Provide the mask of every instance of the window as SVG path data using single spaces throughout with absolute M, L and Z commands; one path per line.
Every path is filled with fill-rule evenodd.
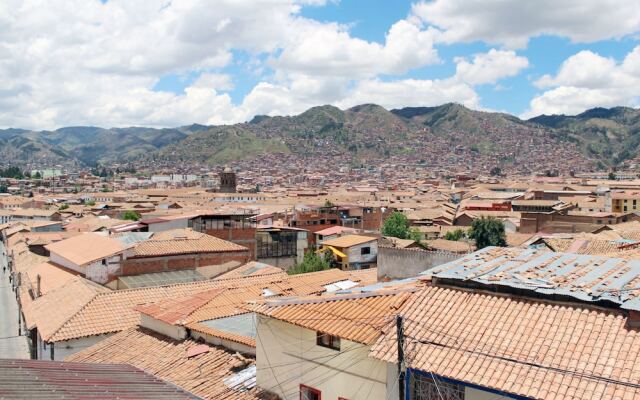
M 321 391 L 301 384 L 300 387 L 300 400 L 321 400 Z
M 361 249 L 361 255 L 367 255 L 371 254 L 371 248 L 369 247 L 364 247 L 362 248 Z
M 316 342 L 318 346 L 329 348 L 335 350 L 340 350 L 340 338 L 332 335 L 326 334 L 317 331 L 317 340 Z

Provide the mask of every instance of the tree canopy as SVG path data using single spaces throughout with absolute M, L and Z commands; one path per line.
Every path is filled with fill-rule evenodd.
M 506 239 L 505 228 L 503 222 L 493 217 L 484 217 L 479 219 L 474 220 L 469 231 L 469 237 L 475 240 L 477 249 L 481 249 L 490 246 L 506 247 Z
M 137 221 L 140 219 L 140 215 L 133 211 L 129 210 L 123 214 L 123 215 L 122 219 L 126 220 Z
M 327 251 L 321 256 L 312 251 L 308 251 L 304 256 L 303 261 L 299 264 L 293 265 L 295 266 L 286 272 L 290 275 L 312 272 L 323 271 L 331 268 L 331 253 Z
M 409 231 L 410 227 L 409 222 L 406 216 L 403 213 L 395 211 L 385 221 L 382 227 L 382 234 L 385 236 L 395 237 L 401 239 L 405 239 L 409 238 Z
M 444 239 L 454 241 L 459 241 L 467 237 L 467 233 L 466 231 L 460 228 L 455 230 L 453 231 L 446 232 L 445 236 L 444 234 Z

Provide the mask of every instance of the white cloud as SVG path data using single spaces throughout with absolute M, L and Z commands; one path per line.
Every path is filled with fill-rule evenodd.
M 529 64 L 526 57 L 519 56 L 513 51 L 491 49 L 488 53 L 475 54 L 471 62 L 464 58 L 456 58 L 456 77 L 462 81 L 475 85 L 491 83 L 495 83 L 500 79 L 517 75 L 522 69 L 527 68 Z
M 490 43 L 503 44 L 512 48 L 524 48 L 530 38 L 542 35 L 555 35 L 567 37 L 576 42 L 588 42 L 625 36 L 640 31 L 640 3 L 636 0 L 543 0 L 532 1 L 511 0 L 435 0 L 421 2 L 413 6 L 413 14 L 426 23 L 444 30 L 443 39 L 449 42 L 466 41 L 484 41 Z
M 141 125 L 170 126 L 193 123 L 238 122 L 262 112 L 290 114 L 318 104 L 338 101 L 346 97 L 353 79 L 372 79 L 379 74 L 398 74 L 439 60 L 433 45 L 437 32 L 402 20 L 391 26 L 383 44 L 353 38 L 345 26 L 306 19 L 298 13 L 303 5 L 321 6 L 325 0 L 193 0 L 170 1 L 126 0 L 93 1 L 75 0 L 54 3 L 43 0 L 5 0 L 0 5 L 0 125 L 48 129 L 68 125 L 89 124 L 105 126 Z M 233 89 L 233 79 L 216 71 L 247 68 L 261 73 L 265 67 L 258 61 L 262 55 L 270 56 L 274 76 L 264 77 L 238 105 L 225 92 Z M 181 94 L 158 92 L 152 89 L 160 78 L 169 74 L 194 74 L 200 77 Z M 233 50 L 245 51 L 250 60 L 245 66 L 234 65 Z
M 537 87 L 550 89 L 532 99 L 529 110 L 524 113 L 522 117 L 530 117 L 542 114 L 575 114 L 594 107 L 610 107 L 623 105 L 632 106 L 637 106 L 640 99 L 640 45 L 629 53 L 620 64 L 613 59 L 603 57 L 590 51 L 582 51 L 566 59 L 555 76 L 546 75 L 535 82 Z
M 437 31 L 433 29 L 422 30 L 417 26 L 405 20 L 400 20 L 392 26 L 386 36 L 386 41 L 384 45 L 351 37 L 346 27 L 335 24 L 324 24 L 309 22 L 302 28 L 277 58 L 271 61 L 271 65 L 277 69 L 324 76 L 341 76 L 353 78 L 368 77 L 382 73 L 389 74 L 396 74 L 439 61 L 437 53 L 433 46 Z
M 347 97 L 336 104 L 340 107 L 349 107 L 365 103 L 375 103 L 389 109 L 394 108 L 399 108 L 411 105 L 418 106 L 434 106 L 449 102 L 457 102 L 472 108 L 480 108 L 478 95 L 471 86 L 451 78 L 442 80 L 423 80 L 409 79 L 387 82 L 374 79 L 361 81 Z

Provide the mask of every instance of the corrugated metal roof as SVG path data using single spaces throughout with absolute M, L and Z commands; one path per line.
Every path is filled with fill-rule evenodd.
M 91 399 L 140 399 L 144 398 L 163 399 L 199 399 L 201 398 L 128 364 L 103 364 L 68 362 L 7 359 L 0 359 L 0 399 L 78 399 L 82 398 Z
M 543 294 L 568 296 L 585 302 L 608 302 L 616 304 L 621 308 L 640 311 L 640 301 L 636 300 L 640 293 L 640 260 L 634 260 L 568 253 L 549 252 L 537 249 L 501 248 L 489 247 L 422 273 L 425 276 L 462 281 L 472 281 L 480 284 L 507 287 L 532 291 Z

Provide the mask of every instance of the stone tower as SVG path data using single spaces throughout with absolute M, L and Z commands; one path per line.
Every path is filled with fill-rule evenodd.
M 225 167 L 223 171 L 220 174 L 220 183 L 219 192 L 224 193 L 236 193 L 236 175 L 231 168 Z

